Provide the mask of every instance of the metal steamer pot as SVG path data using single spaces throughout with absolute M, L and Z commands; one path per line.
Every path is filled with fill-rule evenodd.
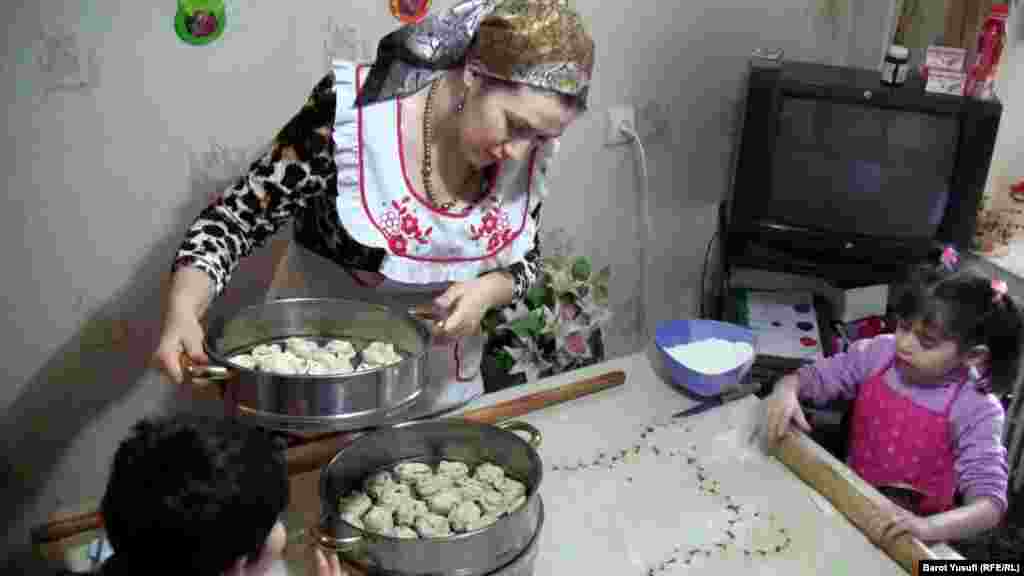
M 431 339 L 430 332 L 421 320 L 386 307 L 351 300 L 324 298 L 299 298 L 278 300 L 247 307 L 236 313 L 213 315 L 207 325 L 205 347 L 211 362 L 210 366 L 187 366 L 189 376 L 194 380 L 225 383 L 225 398 L 236 405 L 239 415 L 271 428 L 286 429 L 342 429 L 398 411 L 414 402 L 421 393 L 427 370 L 427 355 Z M 250 350 L 258 344 L 282 343 L 291 336 L 319 340 L 339 339 L 352 341 L 357 350 L 373 341 L 391 342 L 404 360 L 393 365 L 339 375 L 282 375 L 245 368 L 232 363 L 229 358 Z M 362 355 L 357 355 L 354 365 L 358 366 Z
M 531 425 L 516 421 L 496 426 L 453 419 L 410 422 L 368 433 L 340 451 L 322 470 L 320 482 L 321 520 L 310 532 L 321 546 L 339 553 L 345 561 L 365 569 L 370 573 L 400 576 L 483 576 L 510 565 L 522 556 L 540 532 L 543 514 L 539 491 L 543 467 L 536 448 L 541 442 L 540 432 Z M 361 490 L 365 479 L 376 471 L 387 470 L 402 462 L 423 462 L 435 465 L 442 460 L 465 462 L 470 468 L 489 461 L 503 468 L 508 476 L 526 485 L 526 503 L 491 525 L 479 530 L 440 538 L 403 539 L 366 532 L 341 519 L 339 509 L 340 499 L 354 490 Z M 526 442 L 515 430 L 528 432 L 532 438 Z

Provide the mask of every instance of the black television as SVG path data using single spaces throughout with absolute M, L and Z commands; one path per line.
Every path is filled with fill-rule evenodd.
M 937 245 L 950 243 L 967 250 L 975 233 L 976 213 L 986 181 L 1002 108 L 1000 103 L 925 92 L 921 78 L 911 78 L 901 87 L 884 86 L 877 71 L 756 57 L 750 60 L 730 194 L 723 205 L 724 268 L 743 266 L 821 277 L 841 287 L 891 282 L 904 273 L 907 266 L 930 256 Z

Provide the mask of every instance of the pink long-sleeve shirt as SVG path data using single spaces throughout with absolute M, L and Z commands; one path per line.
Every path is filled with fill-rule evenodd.
M 952 405 L 950 413 L 950 437 L 953 443 L 958 492 L 966 498 L 989 497 L 1005 512 L 1007 507 L 1008 471 L 1007 452 L 1002 440 L 1005 412 L 998 399 L 992 394 L 980 391 L 968 382 Z M 800 382 L 799 397 L 819 406 L 837 398 L 852 400 L 857 396 L 860 386 L 894 359 L 896 352 L 895 338 L 891 335 L 884 335 L 855 342 L 848 352 L 840 353 L 800 368 L 797 373 Z M 891 389 L 910 398 L 917 405 L 940 412 L 946 407 L 965 372 L 956 369 L 937 387 L 929 388 L 907 385 L 897 363 L 885 374 L 885 381 Z

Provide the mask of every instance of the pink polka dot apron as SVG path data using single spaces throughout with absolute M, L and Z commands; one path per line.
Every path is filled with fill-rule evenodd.
M 853 406 L 853 416 L 851 421 L 849 466 L 873 486 L 906 484 L 924 493 L 914 513 L 922 515 L 939 513 L 953 508 L 956 479 L 953 450 L 950 434 L 950 410 L 967 379 L 962 380 L 941 413 L 918 405 L 908 397 L 892 389 L 885 381 L 885 376 L 895 362 L 891 363 L 863 383 Z

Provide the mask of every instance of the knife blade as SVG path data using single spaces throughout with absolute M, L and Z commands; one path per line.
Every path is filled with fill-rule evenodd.
M 683 410 L 672 415 L 672 419 L 683 418 L 699 414 L 722 405 L 726 403 L 738 400 L 750 394 L 754 393 L 755 387 L 750 385 L 731 390 L 713 398 L 704 401 L 693 407 Z

